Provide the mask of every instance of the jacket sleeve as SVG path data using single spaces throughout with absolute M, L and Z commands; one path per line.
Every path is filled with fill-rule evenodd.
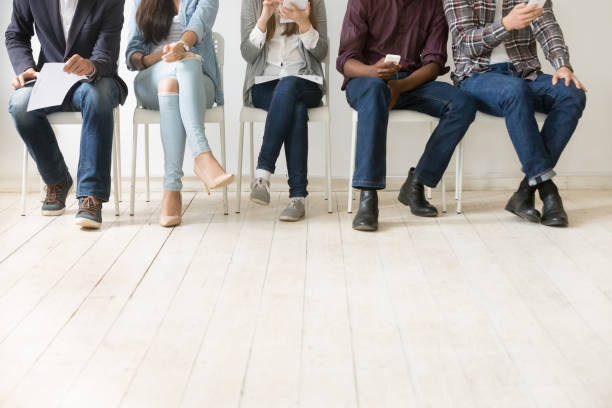
M 128 42 L 126 50 L 126 64 L 129 70 L 136 70 L 131 61 L 132 55 L 137 52 L 146 53 L 144 41 L 140 30 L 136 22 L 136 14 L 141 0 L 133 0 L 133 7 L 129 19 Z
M 348 0 L 347 9 L 343 23 L 340 41 L 339 54 L 336 63 L 336 67 L 339 72 L 344 74 L 344 66 L 349 59 L 356 59 L 363 62 L 363 52 L 365 45 L 368 31 L 367 18 L 367 10 L 364 0 Z
M 548 0 L 544 7 L 544 12 L 542 16 L 534 21 L 532 25 L 534 34 L 541 46 L 546 57 L 556 70 L 564 66 L 572 69 L 570 61 L 569 51 L 564 39 L 563 33 L 555 17 L 553 10 L 552 0 Z
M 326 9 L 324 0 L 313 0 L 317 25 L 316 29 L 319 34 L 319 39 L 316 46 L 313 48 L 308 50 L 318 61 L 322 62 L 328 56 L 329 42 L 328 37 L 327 20 Z
M 120 52 L 121 33 L 124 21 L 124 0 L 114 0 L 108 4 L 105 11 L 98 37 L 93 49 L 90 59 L 96 67 L 96 78 L 105 77 L 109 77 L 117 74 L 117 64 Z
M 28 69 L 36 66 L 31 45 L 31 39 L 34 35 L 33 18 L 28 0 L 13 0 L 13 8 L 11 21 L 5 33 L 5 44 L 7 49 L 8 55 L 16 75 L 19 75 Z
M 184 31 L 191 31 L 195 33 L 197 37 L 197 43 L 201 43 L 204 39 L 207 33 L 211 32 L 216 19 L 219 7 L 219 0 L 199 0 L 197 7 L 188 24 Z
M 493 23 L 481 28 L 478 27 L 474 11 L 474 2 L 469 0 L 444 0 L 444 5 L 445 13 L 449 28 L 454 40 L 455 46 L 459 47 L 459 53 L 470 58 L 476 58 L 490 52 L 496 47 L 511 36 L 511 32 L 507 31 L 501 22 Z
M 448 57 L 447 53 L 448 33 L 448 26 L 445 17 L 441 0 L 435 0 L 439 2 L 436 8 L 435 15 L 428 31 L 428 36 L 422 55 L 423 62 L 425 65 L 431 63 L 436 63 L 442 68 L 441 72 L 445 74 L 448 70 L 445 66 Z
M 258 18 L 257 11 L 254 6 L 254 0 L 242 0 L 241 13 L 241 54 L 248 64 L 254 63 L 263 51 L 264 47 L 259 48 L 250 41 L 250 36 L 257 23 Z

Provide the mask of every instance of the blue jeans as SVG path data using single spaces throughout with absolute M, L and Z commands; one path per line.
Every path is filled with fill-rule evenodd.
M 205 133 L 204 123 L 206 110 L 213 106 L 215 98 L 215 85 L 209 77 L 203 74 L 201 58 L 188 58 L 181 61 L 170 63 L 161 61 L 140 72 L 135 79 L 135 91 L 139 104 L 145 108 L 160 111 L 160 127 L 162 143 L 164 151 L 164 189 L 170 191 L 178 191 L 182 190 L 183 164 L 186 141 L 194 157 L 211 151 Z M 161 81 L 170 78 L 176 79 L 179 86 L 179 93 L 158 93 L 158 86 Z
M 461 141 L 475 117 L 476 106 L 471 97 L 452 85 L 440 82 L 429 82 L 412 91 L 403 93 L 393 109 L 418 111 L 441 119 L 429 140 L 414 173 L 415 180 L 429 187 L 435 187 L 441 179 L 449 163 L 457 144 Z M 348 104 L 359 113 L 355 168 L 353 179 L 353 188 L 384 189 L 386 184 L 386 147 L 390 92 L 386 82 L 378 78 L 362 77 L 351 79 L 348 83 L 346 89 Z M 403 78 L 408 75 L 402 72 L 395 79 Z
M 113 109 L 118 106 L 120 99 L 120 91 L 113 78 L 104 78 L 94 83 L 80 83 L 65 100 L 64 105 L 27 112 L 27 108 L 33 84 L 17 90 L 11 95 L 9 103 L 9 112 L 19 133 L 36 165 L 45 184 L 50 185 L 61 183 L 68 176 L 68 170 L 51 126 L 47 118 L 48 114 L 59 112 L 81 111 L 83 119 L 81 134 L 76 193 L 77 197 L 92 196 L 104 202 L 108 201 L 110 193 L 113 132 L 114 124 Z
M 279 156 L 281 148 L 284 143 L 289 179 L 290 197 L 307 197 L 308 117 L 307 109 L 320 106 L 323 94 L 319 86 L 313 82 L 292 76 L 279 80 L 256 85 L 251 90 L 254 107 L 268 111 L 262 147 L 259 155 L 257 168 L 274 173 L 276 162 Z
M 573 83 L 568 88 L 562 80 L 556 86 L 552 86 L 552 76 L 541 73 L 535 81 L 523 80 L 511 64 L 504 64 L 491 65 L 491 71 L 465 79 L 460 85 L 461 89 L 473 96 L 477 103 L 478 109 L 488 114 L 506 118 L 506 126 L 522 166 L 522 170 L 529 180 L 529 184 L 533 186 L 553 178 L 555 174 L 554 169 L 562 153 L 574 132 L 586 106 L 586 96 L 584 91 L 577 89 Z M 535 112 L 547 113 L 548 117 L 541 132 L 535 118 Z

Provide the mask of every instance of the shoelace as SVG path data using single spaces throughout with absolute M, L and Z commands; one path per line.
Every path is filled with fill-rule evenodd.
M 45 202 L 48 203 L 53 203 L 58 202 L 57 196 L 62 189 L 62 187 L 59 183 L 55 185 L 48 185 L 44 188 L 46 188 L 46 198 Z
M 92 197 L 86 197 L 81 200 L 79 211 L 83 211 L 88 213 L 92 215 L 96 215 L 101 205 L 101 202 Z
M 261 178 L 257 178 L 255 182 L 255 187 L 263 187 L 269 194 L 270 190 L 269 183 L 266 182 L 265 179 Z
M 288 206 L 289 207 L 293 208 L 297 208 L 297 203 L 301 200 L 298 198 L 291 198 L 289 203 Z

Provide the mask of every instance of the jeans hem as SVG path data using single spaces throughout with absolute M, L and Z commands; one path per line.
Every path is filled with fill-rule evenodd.
M 532 187 L 537 186 L 537 185 L 552 179 L 556 176 L 556 172 L 552 169 L 549 169 L 545 171 L 540 173 L 535 176 L 529 178 L 529 185 Z
M 386 184 L 384 183 L 378 183 L 365 180 L 353 180 L 352 184 L 353 188 L 358 188 L 356 189 L 365 188 L 370 188 L 378 190 L 381 190 L 386 188 Z
M 102 193 L 98 191 L 88 191 L 90 192 L 77 191 L 76 194 L 77 199 L 85 197 L 93 197 L 105 203 L 109 201 L 110 193 Z

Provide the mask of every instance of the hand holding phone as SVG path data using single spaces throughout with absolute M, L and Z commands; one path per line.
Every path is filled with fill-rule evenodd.
M 396 64 L 399 65 L 401 61 L 401 57 L 398 55 L 391 54 L 387 54 L 384 62 L 386 63 L 391 62 Z
M 539 6 L 536 8 L 543 8 L 546 3 L 547 0 L 529 0 L 529 1 L 527 5 L 529 6 L 533 4 L 537 4 Z

